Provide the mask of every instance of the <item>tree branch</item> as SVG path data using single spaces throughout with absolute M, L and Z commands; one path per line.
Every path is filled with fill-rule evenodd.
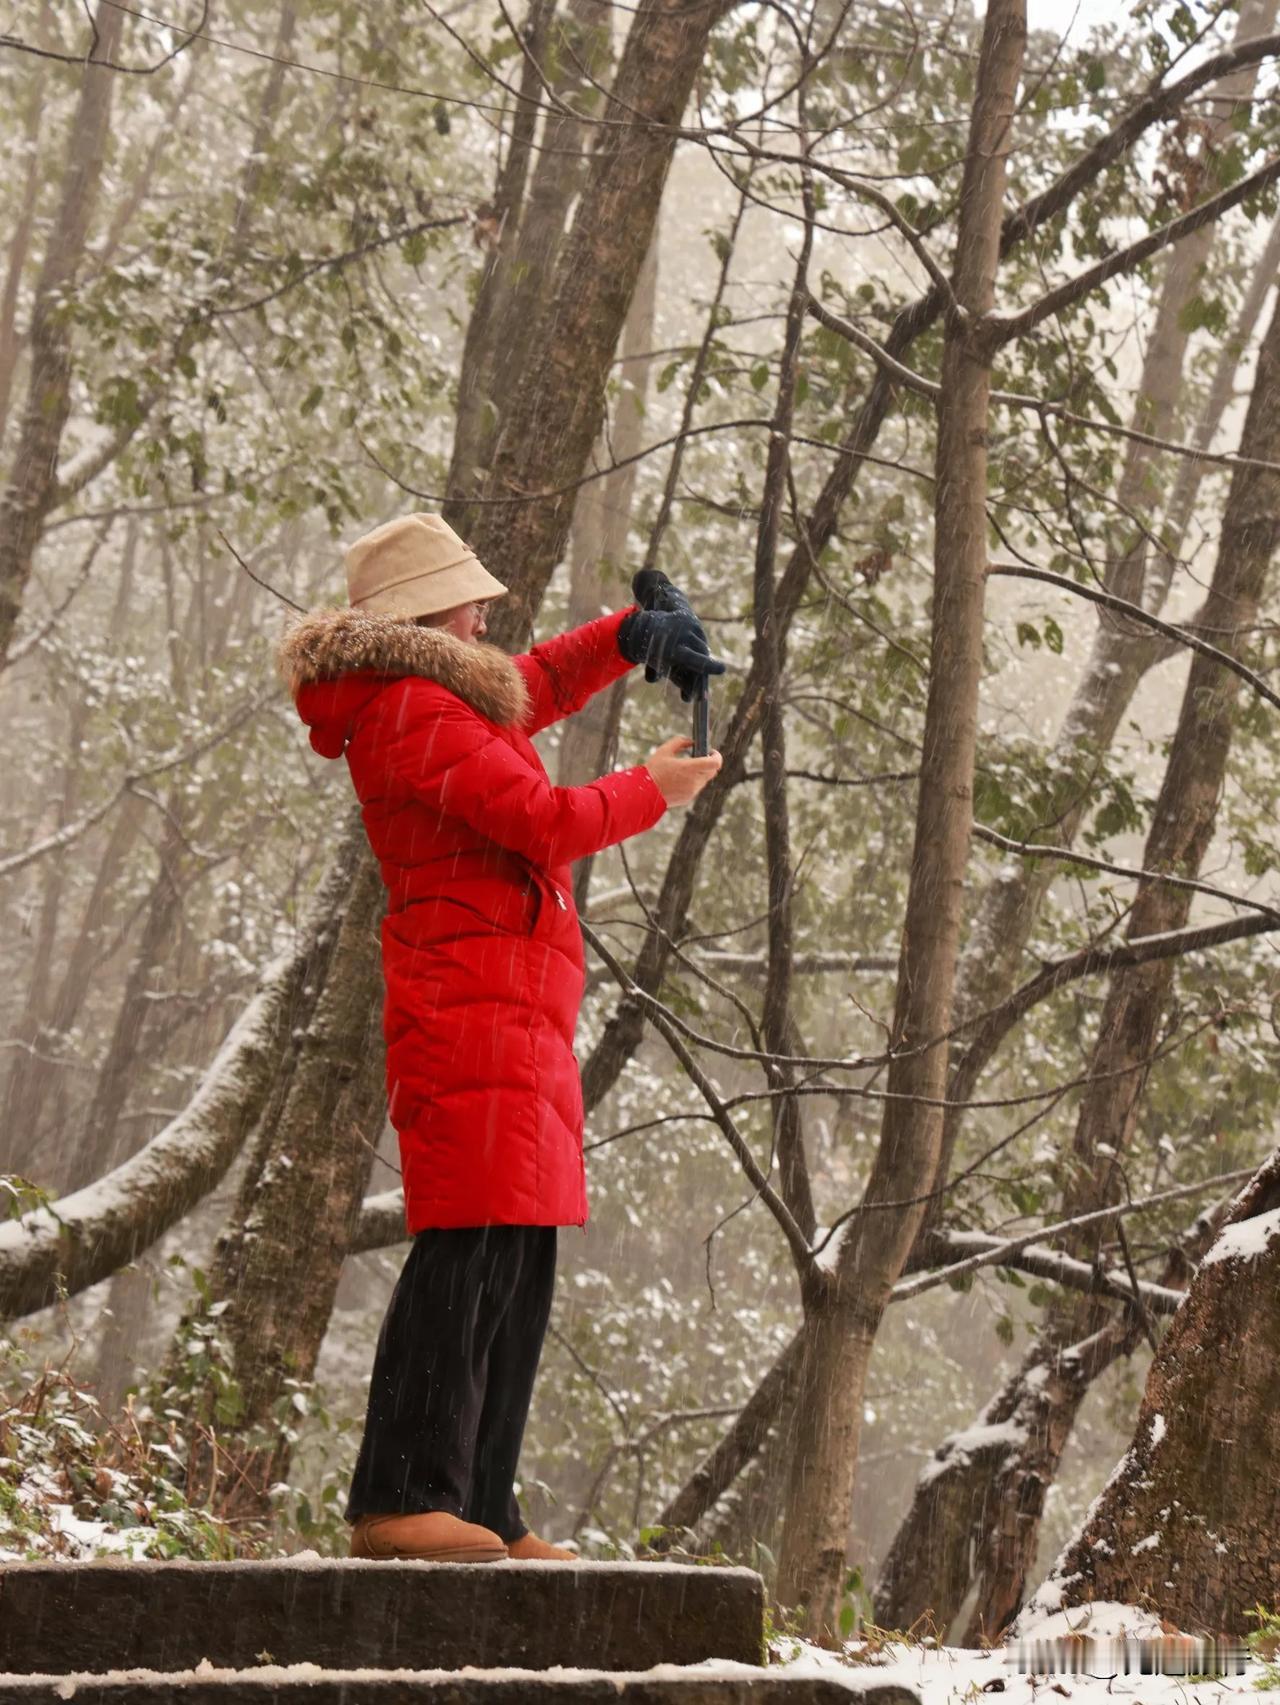
M 1062 212 L 1091 183 L 1130 150 L 1148 129 L 1177 113 L 1187 100 L 1202 88 L 1280 53 L 1280 32 L 1234 44 L 1200 62 L 1176 82 L 1163 86 L 1157 81 L 1114 128 L 1077 159 L 1044 191 L 1029 200 L 1006 219 L 1002 237 L 1002 254 Z
M 1246 907 L 1270 921 L 1270 928 L 1280 928 L 1280 911 L 1245 896 L 1231 893 L 1212 884 L 1174 874 L 1125 866 L 1065 847 L 1018 841 L 980 823 L 974 823 L 973 833 L 976 837 L 1003 850 L 1027 857 L 1045 857 L 1137 881 L 1186 888 L 1224 901 L 1234 906 Z
M 973 1231 L 938 1231 L 930 1237 L 926 1253 L 948 1254 L 961 1260 L 981 1254 L 1003 1254 L 998 1265 L 1061 1284 L 1065 1288 L 1088 1294 L 1112 1296 L 1132 1303 L 1135 1299 L 1134 1283 L 1126 1271 L 1101 1269 L 1071 1256 L 1031 1243 L 1009 1254 L 1004 1240 Z M 1150 1282 L 1136 1281 L 1138 1297 L 1156 1314 L 1172 1315 L 1183 1299 L 1185 1292 Z M 922 1277 L 946 1278 L 951 1269 L 944 1268 Z
M 1280 709 L 1280 696 L 1252 669 L 1232 655 L 1198 638 L 1185 627 L 1164 620 L 1132 602 L 1100 588 L 1042 569 L 1016 564 L 989 564 L 988 575 L 1039 580 L 1105 607 L 1114 610 L 1187 648 L 1200 653 L 1236 674 L 1267 702 Z
M 1203 203 L 1058 286 L 1023 311 L 1011 316 L 988 316 L 982 328 L 982 338 L 994 349 L 1023 337 L 1045 320 L 1069 307 L 1119 273 L 1133 269 L 1143 261 L 1228 212 L 1255 193 L 1280 179 L 1280 157 L 1274 158 L 1253 173 Z
M 650 1022 L 667 1043 L 686 1073 L 702 1095 L 747 1177 L 781 1228 L 791 1250 L 798 1271 L 803 1278 L 814 1269 L 813 1253 L 808 1242 L 787 1206 L 769 1182 L 714 1087 L 698 1065 L 659 1003 L 637 985 L 590 926 L 582 922 L 584 937 L 611 972 L 626 996 L 641 1003 Z
M 1147 1210 L 1225 1184 L 1253 1177 L 1257 1168 L 1243 1168 L 1231 1173 L 1201 1180 L 1130 1202 L 1112 1203 L 1103 1208 L 1046 1226 L 1015 1238 L 992 1242 L 986 1249 L 938 1271 L 899 1281 L 892 1293 L 893 1302 L 906 1300 L 965 1274 L 989 1265 L 1007 1265 L 1010 1257 L 1018 1256 L 1037 1243 L 1109 1218 Z M 1130 1294 L 1125 1282 L 1124 1295 Z
M 1042 419 L 1053 418 L 1082 429 L 1100 432 L 1198 462 L 1232 468 L 1250 467 L 1267 472 L 1280 472 L 1280 465 L 1230 452 L 1210 452 L 1197 446 L 1162 438 L 1121 424 L 1079 414 L 1067 408 L 1062 402 L 1045 400 L 1015 392 L 992 390 L 990 397 L 992 404 L 1038 414 Z M 810 296 L 807 311 L 820 323 L 868 354 L 890 380 L 936 402 L 941 388 L 938 383 L 912 369 L 866 333 Z M 739 425 L 759 425 L 754 421 L 742 421 Z

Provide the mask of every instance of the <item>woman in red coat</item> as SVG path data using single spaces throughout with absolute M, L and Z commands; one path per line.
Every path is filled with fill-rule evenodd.
M 679 757 L 689 740 L 669 740 L 644 763 L 576 788 L 553 788 L 529 736 L 573 711 L 639 661 L 690 691 L 700 676 L 721 671 L 691 610 L 671 588 L 668 610 L 627 609 L 511 656 L 484 642 L 484 603 L 506 591 L 439 516 L 420 513 L 375 529 L 346 553 L 350 608 L 313 611 L 287 633 L 280 656 L 313 747 L 326 758 L 345 756 L 389 896 L 382 930 L 389 1113 L 400 1142 L 407 1230 L 415 1239 L 380 1332 L 363 1441 L 348 1506 L 353 1555 L 461 1560 L 570 1557 L 526 1531 L 511 1488 L 553 1289 L 556 1228 L 587 1220 L 581 1088 L 573 1043 L 585 971 L 569 866 L 654 824 L 669 805 L 688 804 L 719 769 L 720 757 Z

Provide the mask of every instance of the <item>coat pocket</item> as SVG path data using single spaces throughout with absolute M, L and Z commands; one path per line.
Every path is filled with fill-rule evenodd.
M 414 896 L 402 910 L 387 919 L 397 937 L 417 945 L 451 942 L 469 937 L 497 935 L 527 936 L 534 931 L 541 908 L 541 896 L 536 886 L 505 878 L 470 879 L 458 883 L 454 888 Z

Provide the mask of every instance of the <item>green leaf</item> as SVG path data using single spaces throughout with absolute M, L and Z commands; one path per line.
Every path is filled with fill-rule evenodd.
M 323 398 L 326 388 L 321 384 L 315 384 L 300 404 L 300 414 L 307 416 L 314 412 Z
M 768 363 L 762 360 L 755 364 L 750 373 L 750 383 L 755 391 L 760 392 L 768 382 L 770 371 Z

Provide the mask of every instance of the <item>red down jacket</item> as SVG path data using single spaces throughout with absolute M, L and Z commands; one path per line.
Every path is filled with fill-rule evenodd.
M 408 1230 L 493 1224 L 580 1225 L 587 1219 L 581 1087 L 573 1046 L 584 976 L 582 940 L 572 895 L 569 863 L 652 826 L 666 810 L 663 796 L 644 765 L 617 772 L 578 788 L 553 787 L 529 735 L 576 710 L 629 667 L 618 651 L 615 633 L 626 611 L 599 619 L 512 658 L 491 644 L 462 641 L 446 631 L 347 609 L 313 611 L 287 632 L 280 658 L 314 749 L 330 759 L 345 755 L 389 896 L 382 932 L 389 1111 L 399 1137 Z

